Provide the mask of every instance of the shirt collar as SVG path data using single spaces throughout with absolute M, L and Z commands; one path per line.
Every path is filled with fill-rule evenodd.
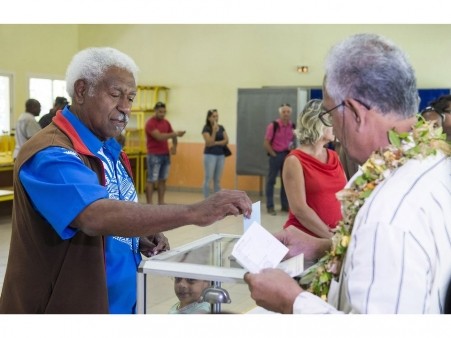
M 62 112 L 63 116 L 70 122 L 76 131 L 87 147 L 93 154 L 97 154 L 100 150 L 103 147 L 109 151 L 116 161 L 118 159 L 121 151 L 122 150 L 120 145 L 115 138 L 111 138 L 103 142 L 98 139 L 96 135 L 92 133 L 92 131 L 69 110 L 69 105 L 66 105 Z

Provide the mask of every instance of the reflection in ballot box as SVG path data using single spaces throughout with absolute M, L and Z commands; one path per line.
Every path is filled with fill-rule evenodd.
M 243 282 L 243 277 L 246 272 L 231 255 L 234 246 L 240 236 L 227 234 L 214 234 L 185 245 L 146 259 L 141 262 L 138 273 L 137 313 L 167 313 L 171 306 L 177 301 L 173 286 L 175 277 L 206 280 L 211 281 L 211 285 L 223 288 L 229 293 L 231 302 L 221 305 L 221 311 L 231 313 L 244 313 L 255 307 L 255 302 L 251 299 L 247 284 Z

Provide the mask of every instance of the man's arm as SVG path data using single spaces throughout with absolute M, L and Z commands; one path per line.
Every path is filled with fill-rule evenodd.
M 276 238 L 290 249 L 285 258 L 286 259 L 299 255 L 300 253 L 304 253 L 304 259 L 307 261 L 313 261 L 317 260 L 326 254 L 327 251 L 331 249 L 332 243 L 330 239 L 314 237 L 300 230 L 294 226 L 290 226 L 274 234 Z
M 277 156 L 276 152 L 273 149 L 270 142 L 274 135 L 274 124 L 272 123 L 267 126 L 267 127 L 263 144 L 263 146 L 268 154 L 273 157 Z
M 244 276 L 244 281 L 248 284 L 252 299 L 255 299 L 257 305 L 271 311 L 285 314 L 289 314 L 293 313 L 293 305 L 298 295 L 304 291 L 295 280 L 282 270 L 278 269 L 263 269 L 259 274 L 246 273 Z
M 126 237 L 141 236 L 147 236 L 179 227 L 185 225 L 192 225 L 207 226 L 230 215 L 240 215 L 251 216 L 252 202 L 245 192 L 232 190 L 221 190 L 203 201 L 189 205 L 154 205 L 106 199 L 97 200 L 85 208 L 74 220 L 70 225 L 92 236 L 101 235 L 114 235 Z
M 170 139 L 174 140 L 175 139 L 177 143 L 177 137 L 180 137 L 184 135 L 185 133 L 185 131 L 175 131 L 168 133 L 162 133 L 157 129 L 155 129 L 150 132 L 150 135 L 154 138 L 159 141 L 162 141 Z
M 108 192 L 105 187 L 99 184 L 97 175 L 82 162 L 75 152 L 60 147 L 50 147 L 38 153 L 21 167 L 19 178 L 35 207 L 63 239 L 70 238 L 78 229 L 90 235 L 114 235 L 126 237 L 146 236 L 155 234 L 184 225 L 193 224 L 203 226 L 210 224 L 227 216 L 243 214 L 249 217 L 252 207 L 252 202 L 244 192 L 240 191 L 224 190 L 201 202 L 189 205 L 167 205 L 157 206 L 126 201 L 112 200 L 108 198 Z
M 265 137 L 263 145 L 265 149 L 270 155 L 274 157 L 277 156 L 276 152 L 274 151 L 269 142 Z
M 257 305 L 271 311 L 288 314 L 293 313 L 295 302 L 305 293 L 313 297 L 316 304 L 318 302 L 326 308 L 325 313 L 330 310 L 328 305 L 323 301 L 317 297 L 305 292 L 296 281 L 283 271 L 279 269 L 265 269 L 257 274 L 245 273 L 244 280 L 248 285 L 251 292 L 251 297 L 255 300 Z M 295 226 L 291 226 L 273 235 L 289 248 L 289 252 L 285 258 L 289 258 L 297 255 L 303 252 L 305 261 L 313 261 L 322 257 L 331 246 L 331 240 L 321 238 L 317 238 L 299 230 Z

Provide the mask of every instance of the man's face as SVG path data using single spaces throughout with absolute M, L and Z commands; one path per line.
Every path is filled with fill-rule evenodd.
M 89 95 L 87 90 L 84 96 L 84 101 L 81 107 L 80 118 L 99 139 L 104 140 L 118 136 L 122 131 L 126 127 L 131 110 L 133 100 L 136 94 L 136 87 L 135 80 L 132 74 L 126 70 L 115 67 L 110 67 L 96 85 L 93 89 L 93 95 Z
M 323 109 L 327 111 L 335 107 L 329 114 L 332 122 L 333 129 L 333 133 L 340 142 L 350 159 L 360 164 L 364 163 L 373 150 L 371 140 L 375 136 L 371 133 L 373 132 L 372 123 L 368 118 L 366 122 L 367 126 L 363 129 L 356 120 L 356 111 L 351 107 L 346 104 L 337 106 L 337 103 L 332 100 L 325 89 L 323 89 Z
M 41 106 L 39 102 L 35 102 L 32 106 L 31 113 L 35 116 L 39 116 L 39 115 L 41 111 Z
M 165 118 L 166 112 L 166 108 L 164 107 L 160 107 L 155 109 L 155 115 L 157 119 L 162 120 Z
M 291 107 L 285 106 L 279 108 L 279 112 L 280 118 L 284 121 L 289 121 L 291 119 L 291 115 L 292 111 Z

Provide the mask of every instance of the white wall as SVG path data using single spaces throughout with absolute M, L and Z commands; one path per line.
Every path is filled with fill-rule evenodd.
M 321 86 L 323 74 L 323 60 L 329 48 L 335 43 L 351 34 L 363 32 L 372 32 L 382 34 L 393 40 L 408 53 L 417 72 L 419 86 L 424 88 L 433 87 L 451 87 L 451 35 L 451 25 L 151 25 L 81 25 L 79 29 L 80 48 L 98 45 L 110 45 L 124 51 L 133 57 L 141 69 L 139 84 L 165 85 L 171 88 L 168 109 L 168 117 L 176 129 L 187 129 L 183 142 L 201 142 L 201 129 L 208 108 L 218 108 L 221 122 L 226 126 L 233 144 L 236 139 L 236 104 L 238 88 L 252 88 L 264 86 Z M 308 74 L 296 73 L 296 65 L 307 65 L 311 68 Z

